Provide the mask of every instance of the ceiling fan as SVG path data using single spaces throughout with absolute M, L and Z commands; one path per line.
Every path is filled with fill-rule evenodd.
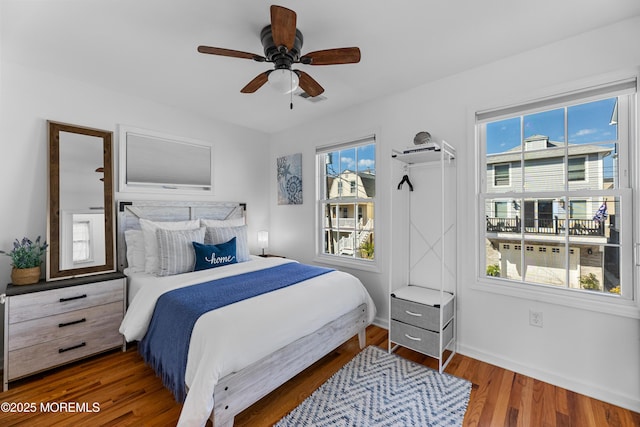
M 303 35 L 296 27 L 296 13 L 289 9 L 273 4 L 270 9 L 271 23 L 262 29 L 260 38 L 264 49 L 264 56 L 246 52 L 222 48 L 203 46 L 198 46 L 198 52 L 203 53 L 238 58 L 249 59 L 259 62 L 270 62 L 274 64 L 274 69 L 261 73 L 241 89 L 241 93 L 254 93 L 267 82 L 283 93 L 292 93 L 298 86 L 312 97 L 317 96 L 324 92 L 324 88 L 306 72 L 291 68 L 293 64 L 316 65 L 328 65 L 358 63 L 360 59 L 360 51 L 358 47 L 338 48 L 315 51 L 302 55 L 301 50 L 303 42 Z

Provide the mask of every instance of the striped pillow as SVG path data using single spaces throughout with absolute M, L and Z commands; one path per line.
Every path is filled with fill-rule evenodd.
M 168 276 L 193 271 L 195 263 L 195 256 L 192 242 L 204 243 L 205 227 L 193 230 L 172 230 L 160 229 L 156 230 L 156 236 L 158 244 L 158 257 L 159 265 L 158 276 Z
M 227 242 L 236 236 L 236 256 L 238 262 L 250 261 L 250 255 L 248 246 L 247 231 L 247 225 L 232 227 L 206 227 L 205 244 L 216 245 Z

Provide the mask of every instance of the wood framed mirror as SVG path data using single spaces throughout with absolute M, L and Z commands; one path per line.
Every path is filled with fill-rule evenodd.
M 49 139 L 49 174 L 47 232 L 47 241 L 49 245 L 47 254 L 46 281 L 115 271 L 115 240 L 113 198 L 112 132 L 50 121 L 48 121 Z

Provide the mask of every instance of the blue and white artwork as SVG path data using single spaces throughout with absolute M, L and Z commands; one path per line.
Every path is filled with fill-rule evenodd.
M 277 171 L 278 193 L 278 205 L 303 204 L 302 183 L 302 154 L 299 153 L 277 158 Z

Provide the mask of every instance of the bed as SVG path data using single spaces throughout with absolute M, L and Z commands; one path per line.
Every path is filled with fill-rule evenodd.
M 209 417 L 215 427 L 232 425 L 235 416 L 346 341 L 357 334 L 361 349 L 365 346 L 365 328 L 374 318 L 375 308 L 369 295 L 358 279 L 344 272 L 329 271 L 290 286 L 227 305 L 202 315 L 195 323 L 188 348 L 188 357 L 184 377 L 187 393 L 178 425 L 204 425 Z M 148 222 L 177 223 L 181 221 L 207 221 L 206 231 L 247 230 L 235 224 L 243 223 L 245 205 L 237 203 L 205 202 L 120 202 L 118 210 L 118 267 L 128 275 L 129 306 L 120 330 L 128 341 L 141 341 L 151 322 L 157 300 L 167 293 L 194 286 L 212 280 L 218 283 L 248 274 L 261 274 L 272 269 L 294 267 L 295 261 L 277 257 L 266 258 L 249 255 L 245 261 L 204 270 L 159 276 L 140 270 L 142 251 L 140 241 L 129 238 L 143 229 Z M 238 257 L 247 250 L 238 246 Z

